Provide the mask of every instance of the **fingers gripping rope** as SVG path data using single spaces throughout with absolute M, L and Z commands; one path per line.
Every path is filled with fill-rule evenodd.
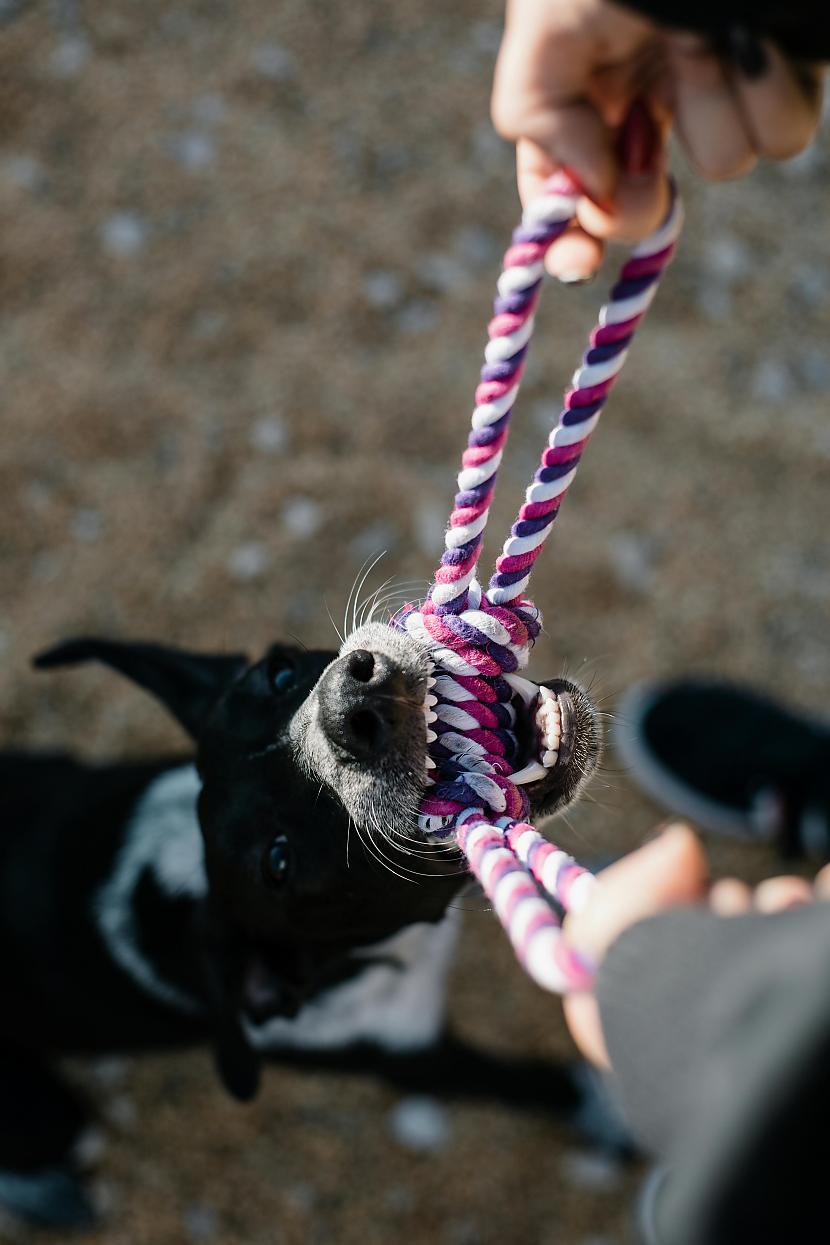
M 491 902 L 524 968 L 544 988 L 560 992 L 587 988 L 591 968 L 578 960 L 562 940 L 558 917 L 551 901 L 567 912 L 583 905 L 594 881 L 591 875 L 527 824 L 528 800 L 522 786 L 511 780 L 519 752 L 513 702 L 534 686 L 516 674 L 525 666 L 541 625 L 538 609 L 523 596 L 534 564 L 549 533 L 607 397 L 623 365 L 633 334 L 653 299 L 661 274 L 670 260 L 682 225 L 682 206 L 674 190 L 668 217 L 657 231 L 634 249 L 601 313 L 511 531 L 485 593 L 475 578 L 495 483 L 521 381 L 543 277 L 545 253 L 574 219 L 579 188 L 561 173 L 549 181 L 542 196 L 527 209 L 504 258 L 468 440 L 440 564 L 426 602 L 403 609 L 392 622 L 427 648 L 436 676 L 427 703 L 430 786 L 422 804 L 419 828 L 437 842 L 454 838 Z

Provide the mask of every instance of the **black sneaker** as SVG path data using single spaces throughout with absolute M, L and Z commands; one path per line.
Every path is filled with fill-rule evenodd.
M 634 781 L 659 803 L 712 832 L 775 842 L 784 855 L 830 859 L 830 725 L 793 711 L 746 687 L 700 678 L 661 684 L 636 686 L 626 693 L 618 708 L 614 742 Z

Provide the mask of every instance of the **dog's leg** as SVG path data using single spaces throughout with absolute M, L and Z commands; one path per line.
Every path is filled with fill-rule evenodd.
M 94 1221 L 94 1214 L 72 1159 L 72 1149 L 87 1121 L 87 1113 L 79 1099 L 37 1058 L 18 1050 L 0 1048 L 0 1208 L 17 1217 L 39 1226 L 70 1229 L 91 1227 Z

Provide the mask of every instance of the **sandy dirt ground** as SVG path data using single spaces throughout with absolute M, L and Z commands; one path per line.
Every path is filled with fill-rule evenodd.
M 0 447 L 0 628 L 2 744 L 75 748 L 89 758 L 140 755 L 185 743 L 154 703 L 102 671 L 36 677 L 27 662 L 37 648 L 82 631 L 256 651 L 287 634 L 326 646 L 364 559 L 388 550 L 376 577 L 426 581 L 440 545 L 500 253 L 517 211 L 509 151 L 491 132 L 486 104 L 501 15 L 498 2 L 264 0 L 66 3 L 0 5 L 0 141 L 2 424 Z M 702 189 L 678 163 L 688 202 L 688 234 L 569 499 L 534 584 L 547 626 L 532 663 L 539 677 L 566 669 L 592 681 L 608 710 L 631 681 L 693 669 L 741 676 L 821 711 L 829 688 L 830 236 L 827 225 L 830 146 L 826 140 L 807 155 L 736 186 Z M 421 1151 L 401 1123 L 401 1096 L 369 1079 L 271 1070 L 259 1101 L 243 1110 L 221 1094 L 204 1053 L 74 1067 L 99 1103 L 107 1142 L 93 1177 L 103 1219 L 96 1245 L 317 1245 L 386 1245 L 397 1238 L 418 1245 L 627 1245 L 639 1172 L 596 1154 L 552 1121 L 495 1107 L 428 1103 Z M 558 1006 L 521 977 L 489 913 L 472 904 L 453 981 L 451 1011 L 457 1028 L 501 1051 L 571 1057 Z M 600 299 L 596 289 L 549 292 L 502 481 L 493 530 L 503 532 Z M 633 789 L 612 753 L 593 794 L 556 833 L 577 855 L 596 860 L 640 842 L 659 815 Z M 772 864 L 762 854 L 714 843 L 715 866 L 758 876 Z

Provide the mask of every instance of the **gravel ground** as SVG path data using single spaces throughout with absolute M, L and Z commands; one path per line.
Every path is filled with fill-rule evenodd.
M 354 577 L 368 555 L 389 551 L 377 578 L 426 579 L 437 552 L 475 379 L 498 257 L 516 212 L 509 151 L 490 132 L 486 101 L 500 18 L 496 0 L 336 4 L 329 1 L 86 3 L 23 4 L 0 38 L 0 210 L 3 216 L 0 633 L 3 743 L 75 747 L 87 757 L 138 755 L 184 742 L 155 705 L 102 671 L 35 677 L 27 660 L 38 647 L 80 631 L 157 638 L 181 644 L 257 648 L 288 634 L 328 645 Z M 688 233 L 534 582 L 548 625 L 533 662 L 539 677 L 567 668 L 593 681 L 607 708 L 632 680 L 697 668 L 748 678 L 820 711 L 828 688 L 830 401 L 830 237 L 827 230 L 828 142 L 782 168 L 762 168 L 747 184 L 709 189 L 688 184 Z M 253 1107 L 236 1107 L 216 1087 L 205 1053 L 72 1068 L 98 1100 L 107 1144 L 95 1158 L 101 1245 L 383 1243 L 626 1245 L 638 1174 L 587 1150 L 550 1121 L 491 1108 L 406 1100 L 368 1080 L 274 1070 Z M 459 1029 L 501 1050 L 563 1058 L 571 1052 L 556 1005 L 521 977 L 490 916 L 473 904 L 455 974 L 451 1009 Z M 501 486 L 500 532 L 537 454 L 550 405 L 575 363 L 599 294 L 550 291 Z M 594 793 L 557 832 L 570 850 L 595 859 L 641 840 L 656 818 L 611 757 Z M 716 866 L 758 876 L 771 861 L 715 843 Z

